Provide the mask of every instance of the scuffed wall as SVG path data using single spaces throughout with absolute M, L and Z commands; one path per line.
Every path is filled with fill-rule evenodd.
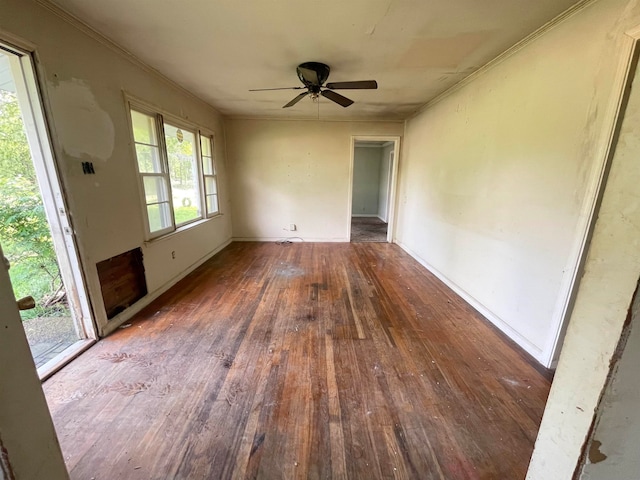
M 222 117 L 208 105 L 127 58 L 123 54 L 68 23 L 48 9 L 33 1 L 0 0 L 0 38 L 13 39 L 34 47 L 43 90 L 43 99 L 49 118 L 56 161 L 66 196 L 89 292 L 98 325 L 103 333 L 114 326 L 106 322 L 95 266 L 97 262 L 137 247 L 143 248 L 148 287 L 151 295 L 172 283 L 200 260 L 205 258 L 231 238 L 231 225 L 226 185 L 225 153 Z M 192 122 L 214 133 L 222 216 L 210 220 L 161 240 L 144 243 L 143 208 L 139 190 L 134 152 L 131 143 L 124 92 L 157 107 L 161 111 Z M 82 161 L 93 162 L 96 175 L 83 175 Z
M 607 152 L 629 57 L 629 31 L 640 28 L 640 3 L 635 0 L 601 0 L 593 2 L 407 122 L 401 166 L 397 237 L 402 246 L 435 271 L 541 362 L 549 365 L 580 252 Z M 637 111 L 632 106 L 607 178 L 603 197 L 579 281 L 558 365 L 527 476 L 529 480 L 568 479 L 573 477 L 600 398 L 640 272 L 640 203 L 637 198 L 640 175 Z M 630 416 L 626 432 L 637 436 L 640 426 Z M 605 459 L 600 465 L 602 478 L 608 478 Z M 607 444 L 602 442 L 601 453 L 607 454 Z
M 636 69 L 634 82 L 612 159 L 600 208 L 598 214 L 558 366 L 545 411 L 530 466 L 527 479 L 572 478 L 590 429 L 632 301 L 640 273 L 640 202 L 638 196 L 640 181 L 640 143 L 637 132 L 640 119 L 640 79 Z M 609 96 L 614 104 L 621 87 L 613 78 L 613 71 L 623 72 L 629 60 L 623 55 L 632 42 L 625 32 L 640 27 L 640 7 L 637 1 L 600 0 L 564 26 L 568 34 L 574 30 L 588 31 L 599 51 L 597 76 L 591 72 L 591 81 L 594 85 L 593 107 L 603 111 L 602 104 Z M 636 417 L 630 417 L 627 426 L 629 432 L 640 432 Z M 598 468 L 606 479 L 607 463 Z M 602 442 L 602 452 L 606 453 L 611 444 Z
M 50 98 L 52 110 L 56 112 L 59 119 L 56 123 L 57 140 L 65 154 L 75 158 L 83 158 L 96 159 L 107 161 L 112 156 L 115 145 L 115 134 L 113 122 L 108 114 L 100 108 L 88 84 L 81 80 L 73 78 L 59 82 L 51 82 L 49 86 Z
M 247 239 L 276 240 L 296 236 L 308 241 L 347 241 L 351 211 L 349 193 L 350 188 L 351 138 L 357 135 L 402 135 L 404 127 L 401 122 L 338 122 L 229 119 L 225 123 L 226 127 L 234 238 Z M 295 232 L 286 231 L 291 223 L 298 225 Z
M 598 2 L 553 28 L 477 78 L 407 122 L 405 147 L 402 162 L 397 236 L 400 244 L 464 295 L 479 310 L 544 365 L 552 364 L 554 343 L 560 327 L 594 196 L 593 186 L 600 173 L 604 157 L 602 147 L 609 133 L 605 118 L 618 59 L 614 54 L 605 58 L 603 50 L 615 13 L 602 16 L 595 9 L 606 10 L 600 4 L 610 4 L 620 11 L 626 2 Z

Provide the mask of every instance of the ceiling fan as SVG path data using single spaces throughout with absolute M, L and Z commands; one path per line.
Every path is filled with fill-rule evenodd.
M 248 91 L 292 90 L 306 89 L 306 91 L 298 95 L 282 108 L 287 108 L 293 106 L 308 94 L 315 102 L 320 94 L 321 95 L 343 107 L 347 107 L 354 103 L 351 99 L 337 93 L 333 90 L 344 89 L 377 89 L 378 86 L 375 80 L 354 81 L 342 82 L 335 82 L 324 84 L 328 78 L 330 71 L 330 67 L 325 64 L 317 62 L 306 62 L 299 65 L 296 69 L 298 77 L 304 86 L 277 88 L 253 89 Z

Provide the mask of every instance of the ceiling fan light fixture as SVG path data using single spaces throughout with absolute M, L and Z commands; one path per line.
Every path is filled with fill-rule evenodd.
M 294 90 L 307 89 L 307 92 L 301 93 L 284 106 L 282 108 L 288 108 L 296 104 L 303 98 L 308 95 L 312 101 L 318 103 L 320 95 L 337 104 L 345 108 L 354 103 L 351 99 L 337 93 L 333 90 L 340 89 L 377 89 L 378 86 L 376 80 L 352 81 L 325 83 L 329 77 L 330 69 L 328 65 L 318 62 L 305 62 L 297 66 L 296 69 L 299 79 L 304 86 L 279 88 L 255 89 L 249 91 L 278 90 L 292 89 Z

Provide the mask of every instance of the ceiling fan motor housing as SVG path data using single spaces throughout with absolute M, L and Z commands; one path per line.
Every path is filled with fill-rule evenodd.
M 300 100 L 308 95 L 316 102 L 320 95 L 343 107 L 348 107 L 354 103 L 352 100 L 334 91 L 337 89 L 377 89 L 378 87 L 376 80 L 336 82 L 325 84 L 329 76 L 330 71 L 330 67 L 324 63 L 316 62 L 303 62 L 296 69 L 298 77 L 304 86 L 279 88 L 259 89 L 250 91 L 273 90 L 302 90 L 306 89 L 307 91 L 299 94 L 282 107 L 287 109 L 298 103 Z
M 319 92 L 319 87 L 323 85 L 329 77 L 330 69 L 328 65 L 318 62 L 306 62 L 299 65 L 296 69 L 298 77 L 303 84 L 308 87 L 318 87 Z

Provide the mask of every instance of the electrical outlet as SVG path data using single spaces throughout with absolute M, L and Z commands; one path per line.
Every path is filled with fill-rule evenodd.
M 297 224 L 291 223 L 289 227 L 289 230 L 292 231 L 296 231 L 297 228 L 296 225 Z

